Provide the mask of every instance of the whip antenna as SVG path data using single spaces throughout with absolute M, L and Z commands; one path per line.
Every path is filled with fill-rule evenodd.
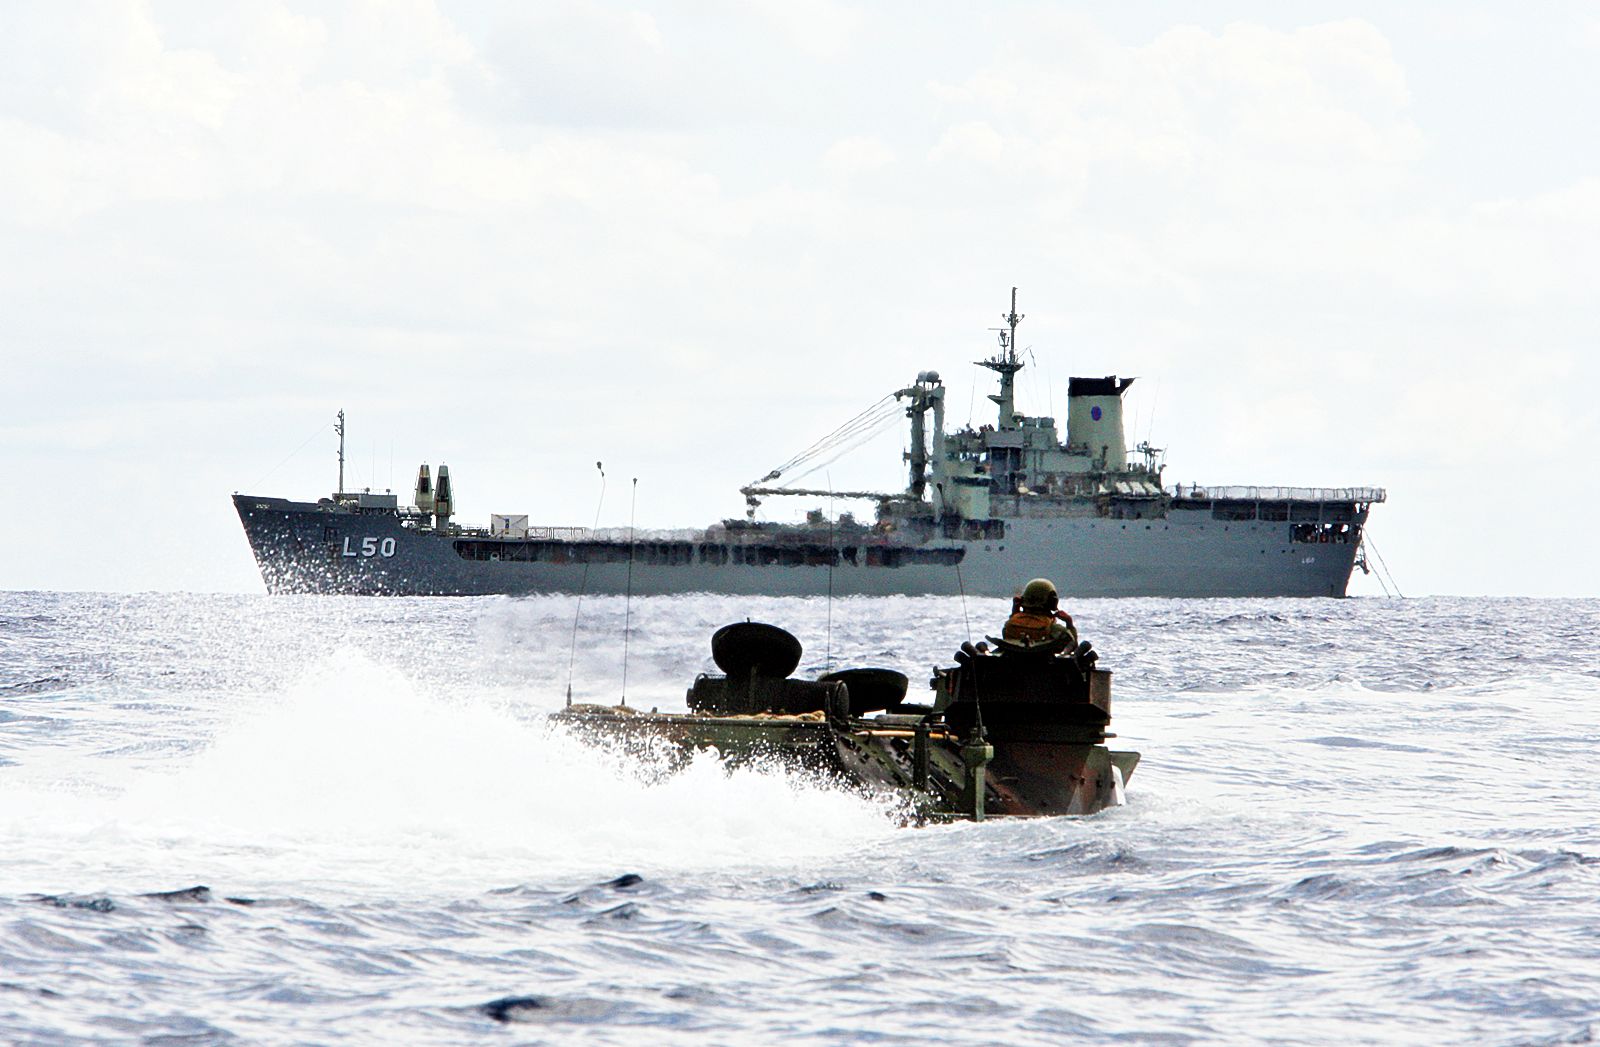
M 959 562 L 955 568 L 963 613 L 964 623 L 968 642 L 971 642 L 972 637 L 968 612 Z
M 576 645 L 583 598 L 586 592 L 589 569 L 589 559 L 586 555 L 584 563 L 580 588 L 575 607 L 571 644 L 569 655 L 569 670 L 566 691 L 566 703 L 569 708 L 572 703 L 572 684 Z M 600 475 L 600 491 L 593 525 L 591 529 L 591 538 L 597 529 L 605 492 L 605 475 L 602 462 L 596 461 L 596 467 Z
M 833 594 L 834 566 L 836 555 L 836 522 L 831 473 L 825 473 L 829 491 L 829 518 L 830 552 L 827 571 L 827 614 L 825 658 L 826 671 L 831 672 L 831 615 Z
M 970 623 L 959 559 L 954 565 L 958 586 L 967 638 L 969 644 L 972 638 Z M 935 486 L 940 496 L 941 503 L 944 502 L 943 484 L 938 482 Z
M 971 813 L 975 822 L 984 820 L 985 785 L 984 768 L 993 755 L 993 749 L 989 747 L 982 717 L 980 653 L 971 640 L 971 632 L 963 581 L 959 561 L 955 569 L 968 638 L 961 649 L 967 656 L 964 666 L 970 675 L 974 717 L 973 728 L 961 744 L 960 753 L 967 766 L 967 786 Z
M 975 661 L 970 664 L 972 670 L 974 714 L 974 736 L 980 743 L 987 737 L 982 719 L 978 665 Z M 967 605 L 959 562 L 954 565 L 955 567 L 967 636 L 968 647 L 972 646 L 971 638 L 970 619 L 967 612 Z
M 635 519 L 637 488 L 637 477 L 632 479 L 632 495 L 630 503 L 629 544 L 625 593 L 625 612 L 624 653 L 622 671 L 621 705 L 626 706 L 626 694 L 629 642 L 631 622 L 631 579 L 635 554 Z

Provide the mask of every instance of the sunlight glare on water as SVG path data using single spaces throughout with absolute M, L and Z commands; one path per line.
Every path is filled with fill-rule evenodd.
M 0 1039 L 21 1042 L 464 1042 L 527 1024 L 526 1038 L 610 1043 L 901 1040 L 980 1044 L 1099 1039 L 1185 1043 L 1562 1043 L 1600 1036 L 1600 950 L 1589 924 L 1600 886 L 1599 665 L 1593 651 L 1597 601 L 1076 601 L 1071 611 L 1115 675 L 1117 745 L 1144 754 L 1119 807 L 1092 817 L 902 828 L 894 806 L 770 768 L 729 769 L 703 756 L 675 775 L 551 727 L 571 673 L 575 700 L 614 702 L 621 696 L 622 601 L 587 601 L 574 649 L 571 600 L 378 600 L 0 593 Z M 999 600 L 839 600 L 823 600 L 689 597 L 633 601 L 628 701 L 679 710 L 716 626 L 748 617 L 784 625 L 806 642 L 803 675 L 847 664 L 896 667 L 918 688 L 964 637 L 1004 617 Z

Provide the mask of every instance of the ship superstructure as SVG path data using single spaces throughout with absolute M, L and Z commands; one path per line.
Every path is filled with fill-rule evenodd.
M 448 468 L 420 468 L 412 504 L 401 506 L 395 494 L 343 491 L 343 411 L 340 415 L 340 491 L 313 504 L 238 493 L 234 501 L 269 591 L 406 595 L 573 593 L 821 595 L 967 594 L 1008 596 L 1029 577 L 1050 576 L 1068 596 L 1343 596 L 1356 563 L 1369 507 L 1386 499 L 1382 488 L 1165 487 L 1158 448 L 1126 445 L 1122 401 L 1134 378 L 1072 377 L 1068 386 L 1067 431 L 1063 439 L 1053 418 L 1022 414 L 1015 403 L 1015 375 L 1025 366 L 1016 349 L 1016 289 L 995 354 L 976 363 L 998 374 L 995 423 L 945 431 L 945 385 L 932 370 L 890 396 L 909 421 L 908 478 L 903 492 L 829 491 L 777 483 L 831 444 L 826 440 L 745 488 L 747 515 L 695 531 L 606 533 L 579 527 L 532 527 L 522 514 L 495 514 L 488 529 L 458 526 Z M 797 525 L 755 519 L 764 498 L 872 499 L 877 505 L 872 524 L 813 510 Z M 835 435 L 855 438 L 861 429 L 847 422 Z

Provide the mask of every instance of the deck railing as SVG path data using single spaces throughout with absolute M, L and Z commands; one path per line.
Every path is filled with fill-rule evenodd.
M 1325 488 L 1191 485 L 1177 484 L 1174 495 L 1180 499 L 1254 501 L 1262 502 L 1367 503 L 1380 503 L 1386 501 L 1386 490 L 1380 487 Z
M 588 536 L 588 529 L 580 526 L 531 526 L 527 528 L 526 537 L 533 539 L 562 540 L 580 540 Z

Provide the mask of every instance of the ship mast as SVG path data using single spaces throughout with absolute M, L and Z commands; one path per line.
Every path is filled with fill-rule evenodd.
M 345 457 L 345 412 L 341 409 L 337 415 L 337 421 L 334 428 L 339 437 L 338 464 L 338 485 L 335 495 L 335 499 L 342 498 Z
M 998 428 L 1002 430 L 1015 428 L 1014 374 L 1025 366 L 1017 357 L 1015 333 L 1017 326 L 1026 314 L 1019 314 L 1016 309 L 1017 288 L 1013 286 L 1011 294 L 1011 308 L 1009 313 L 1001 315 L 1009 329 L 997 329 L 1000 352 L 990 359 L 974 362 L 979 365 L 995 371 L 1000 375 L 1000 392 L 987 397 L 999 407 Z

